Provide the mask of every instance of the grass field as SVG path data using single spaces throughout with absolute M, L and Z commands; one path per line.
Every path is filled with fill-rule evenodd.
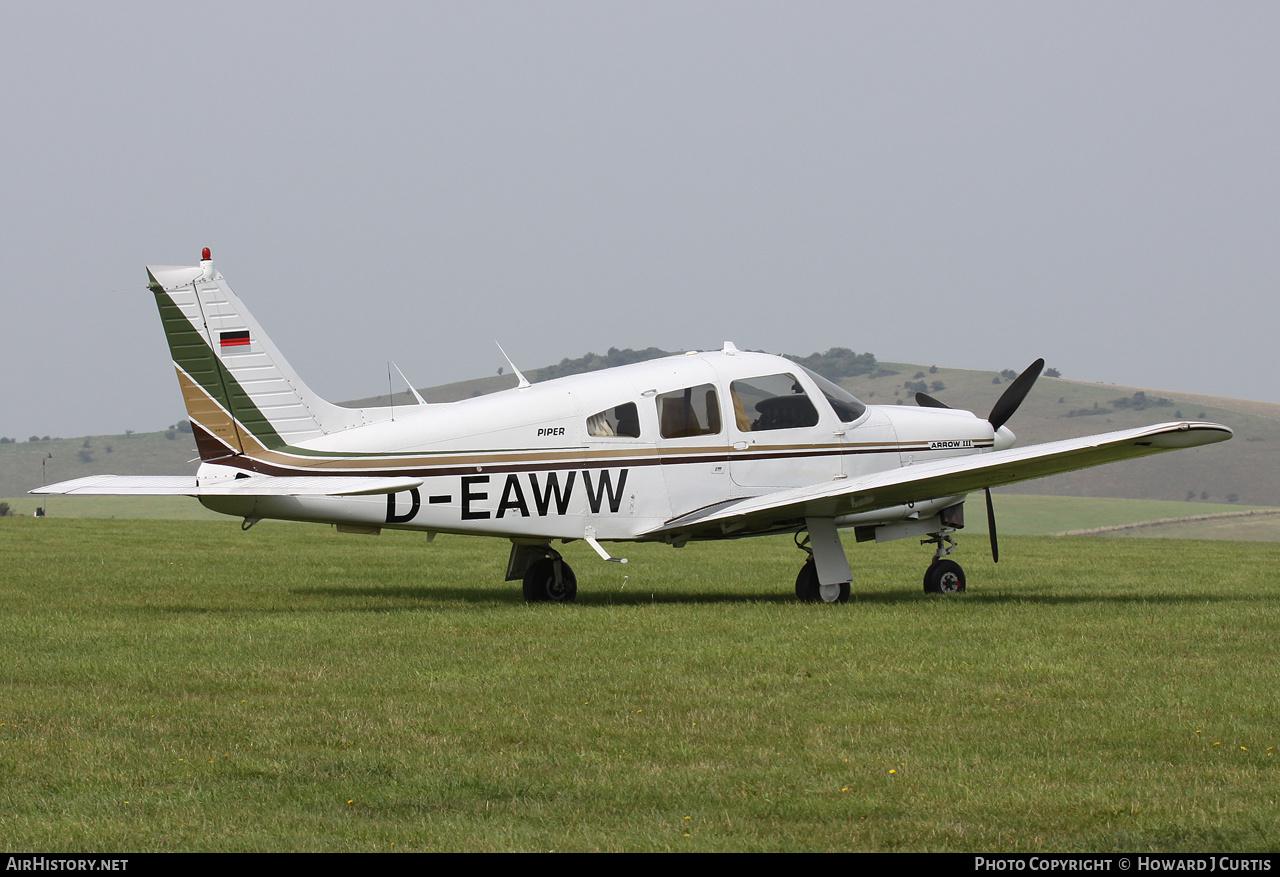
M 9 849 L 127 851 L 168 850 L 1274 850 L 1280 847 L 1277 601 L 1277 544 L 1006 536 L 997 568 L 973 539 L 961 548 L 972 590 L 961 598 L 929 597 L 919 591 L 928 551 L 910 542 L 851 547 L 856 597 L 846 606 L 797 605 L 789 592 L 801 557 L 785 538 L 686 547 L 627 546 L 628 566 L 602 563 L 578 543 L 565 549 L 581 584 L 577 606 L 527 605 L 500 577 L 506 554 L 502 542 L 394 533 L 346 538 L 327 528 L 263 524 L 244 534 L 235 523 L 0 519 L 3 699 L 0 703 L 0 834 Z
M 1190 539 L 1224 539 L 1236 541 L 1255 541 L 1280 542 L 1280 515 L 1271 515 L 1247 518 L 1229 518 L 1218 520 L 1181 522 L 1176 521 L 1121 530 L 1106 534 L 1110 536 L 1133 538 Z

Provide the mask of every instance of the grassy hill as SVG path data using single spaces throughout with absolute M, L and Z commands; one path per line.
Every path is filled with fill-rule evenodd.
M 25 496 L 27 490 L 41 486 L 43 478 L 49 483 L 97 474 L 154 475 L 194 473 L 199 463 L 191 461 L 198 456 L 192 434 L 175 431 L 96 436 L 0 444 L 0 497 L 23 497 L 16 508 L 25 515 L 42 502 Z
M 1178 502 L 1193 516 L 1205 502 L 1254 506 L 1280 506 L 1280 468 L 1274 464 L 1280 445 L 1280 404 L 1206 396 L 1042 377 L 1010 423 L 1022 445 L 1179 419 L 1203 419 L 1225 423 L 1236 430 L 1233 441 L 1034 481 L 1002 489 L 1004 494 L 1126 498 Z M 41 482 L 41 460 L 49 482 L 96 474 L 172 474 L 195 471 L 195 449 L 190 433 L 159 433 L 123 435 L 0 444 L 0 497 L 20 497 Z M 950 406 L 971 410 L 984 417 L 1008 383 L 995 372 L 967 370 L 883 362 L 877 378 L 869 375 L 843 379 L 841 383 L 869 404 L 913 404 L 914 392 L 903 387 L 906 381 L 942 382 L 944 389 L 929 392 Z M 420 390 L 429 402 L 453 401 L 513 387 L 514 376 L 489 377 Z M 387 404 L 387 397 L 373 397 L 345 404 Z M 394 396 L 394 404 L 412 404 L 408 393 Z M 1146 408 L 1132 407 L 1138 392 L 1137 402 L 1146 401 Z M 17 509 L 28 514 L 25 499 Z M 1128 400 L 1129 407 L 1121 407 L 1116 400 Z
M 1024 445 L 1181 419 L 1207 420 L 1224 423 L 1236 432 L 1235 438 L 1226 443 L 1028 482 L 1002 489 L 1004 493 L 1165 500 L 1196 504 L 1236 502 L 1241 505 L 1280 506 L 1280 468 L 1275 465 L 1280 446 L 1280 403 L 1272 403 L 1042 377 L 1009 424 Z M 946 389 L 929 392 L 949 405 L 985 416 L 1008 384 L 997 372 L 946 368 L 907 363 L 881 362 L 877 374 L 841 379 L 840 383 L 864 401 L 873 404 L 914 404 L 914 392 L 903 387 L 907 381 L 942 382 Z M 419 391 L 428 402 L 454 401 L 516 386 L 511 375 L 455 383 Z M 1132 400 L 1139 391 L 1146 397 L 1146 408 L 1117 407 L 1114 400 Z M 347 404 L 384 405 L 386 395 Z M 413 398 L 407 392 L 394 397 L 395 404 L 413 404 Z
M 1051 477 L 1005 488 L 1008 493 L 1185 501 L 1194 493 L 1194 504 L 1207 501 L 1227 504 L 1232 496 L 1242 505 L 1280 506 L 1280 468 L 1275 465 L 1280 446 L 1280 404 L 1195 395 L 1159 390 L 1042 377 L 1009 424 L 1024 445 L 1181 419 L 1209 420 L 1223 423 L 1235 430 L 1235 438 L 1225 443 Z M 923 370 L 927 382 L 941 381 L 946 388 L 930 394 L 952 406 L 986 416 L 1006 386 L 993 384 L 994 372 L 939 368 L 935 374 L 917 365 L 882 363 L 884 368 L 899 371 L 897 376 L 851 378 L 841 383 L 869 404 L 913 404 L 913 394 L 902 385 Z M 1139 391 L 1145 395 L 1148 408 L 1118 407 L 1115 400 L 1132 400 Z M 1170 404 L 1152 404 L 1166 398 Z

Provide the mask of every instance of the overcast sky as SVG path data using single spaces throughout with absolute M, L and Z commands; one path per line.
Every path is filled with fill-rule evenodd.
M 202 246 L 306 381 L 334 401 L 384 392 L 389 359 L 419 386 L 490 374 L 504 364 L 494 339 L 526 370 L 607 347 L 717 348 L 721 344 L 802 354 L 841 345 L 885 359 L 1018 371 L 1039 355 L 1069 378 L 1277 401 L 1277 270 L 1280 259 L 1280 3 L 696 3 L 282 3 L 6 3 L 0 5 L 0 277 L 3 318 L 0 436 L 77 435 L 160 429 L 185 415 L 143 266 L 197 263 Z

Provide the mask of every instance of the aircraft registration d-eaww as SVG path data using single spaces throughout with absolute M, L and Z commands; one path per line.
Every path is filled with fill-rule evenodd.
M 569 601 L 577 596 L 576 576 L 551 543 L 584 540 L 605 560 L 612 560 L 605 542 L 654 541 L 681 547 L 693 542 L 792 532 L 806 556 L 794 586 L 801 601 L 844 602 L 853 579 L 838 530 L 852 527 L 858 542 L 916 537 L 937 547 L 923 581 L 926 592 L 963 592 L 966 575 L 950 555 L 967 493 L 985 490 L 993 556 L 998 557 L 989 488 L 1130 458 L 1228 440 L 1233 432 L 1216 423 L 1181 421 L 1017 448 L 1007 423 L 1044 367 L 1040 359 L 1010 384 L 986 419 L 918 394 L 919 407 L 866 405 L 831 381 L 779 356 L 740 351 L 733 345 L 532 384 L 516 370 L 519 387 L 451 403 L 371 408 L 343 408 L 319 398 L 296 374 L 212 264 L 208 248 L 199 266 L 147 268 L 202 462 L 195 476 L 90 476 L 31 491 L 37 494 L 194 496 L 208 509 L 243 518 L 243 529 L 264 518 L 329 523 L 341 532 L 375 534 L 386 528 L 494 536 L 511 541 L 506 580 L 521 580 L 527 601 Z

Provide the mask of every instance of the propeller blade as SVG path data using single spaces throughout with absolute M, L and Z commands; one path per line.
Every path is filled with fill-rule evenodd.
M 920 407 L 927 407 L 948 409 L 951 407 L 939 400 L 922 392 L 917 392 L 915 396 L 915 400 Z
M 990 543 L 992 553 L 993 563 L 998 563 L 998 544 L 994 510 L 991 492 L 989 488 L 984 488 L 985 494 Z
M 1031 389 L 1044 367 L 1044 360 L 1041 358 L 1032 363 L 1029 367 L 1012 382 L 996 403 L 987 419 L 997 431 L 1012 417 Z

